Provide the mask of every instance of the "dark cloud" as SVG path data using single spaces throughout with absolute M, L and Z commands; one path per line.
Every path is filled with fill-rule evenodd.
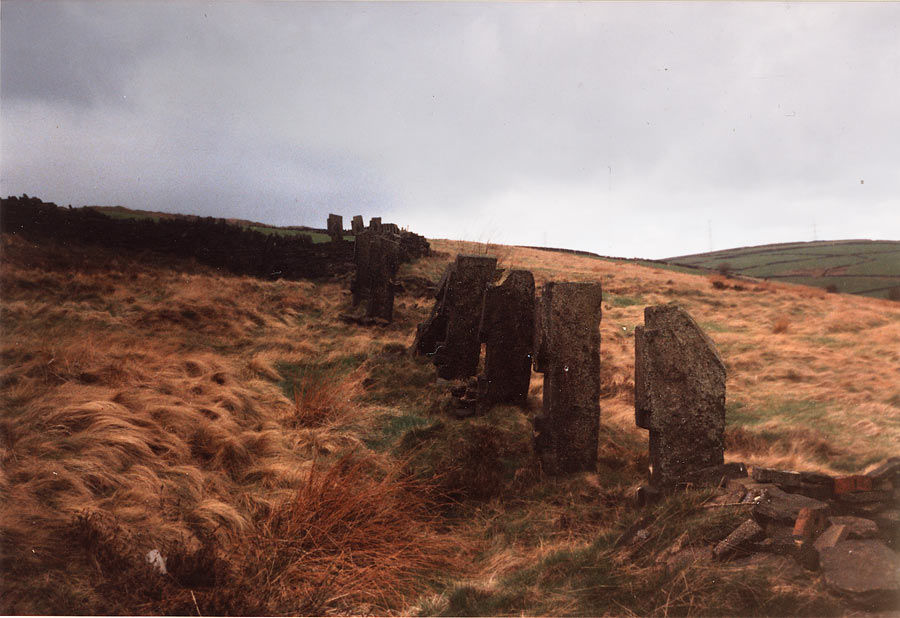
M 707 249 L 710 225 L 718 247 L 810 238 L 814 219 L 821 236 L 899 236 L 900 146 L 894 135 L 900 71 L 900 4 L 642 3 L 105 3 L 2 3 L 3 190 L 41 195 L 66 203 L 108 203 L 258 219 L 280 224 L 321 223 L 329 211 L 389 218 L 429 235 L 572 247 L 653 258 Z

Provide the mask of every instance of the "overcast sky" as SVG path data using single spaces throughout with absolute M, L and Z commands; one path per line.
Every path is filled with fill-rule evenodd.
M 615 256 L 661 257 L 772 242 L 848 238 L 900 239 L 900 3 L 789 3 L 669 2 L 495 3 L 22 2 L 4 0 L 0 6 L 2 161 L 0 194 L 31 194 L 64 205 L 97 204 L 324 227 L 327 214 L 377 216 L 431 237 L 576 248 Z

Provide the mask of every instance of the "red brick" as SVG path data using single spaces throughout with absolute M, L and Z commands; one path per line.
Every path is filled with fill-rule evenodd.
M 795 523 L 792 535 L 796 540 L 813 540 L 824 530 L 827 524 L 824 512 L 820 509 L 801 508 L 799 512 Z
M 873 486 L 872 482 L 872 478 L 862 475 L 849 475 L 851 476 L 836 477 L 834 480 L 834 491 L 835 495 L 857 492 L 871 491 Z

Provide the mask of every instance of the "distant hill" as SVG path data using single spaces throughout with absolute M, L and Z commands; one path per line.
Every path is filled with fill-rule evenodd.
M 660 261 L 667 264 L 807 285 L 828 289 L 829 291 L 900 300 L 900 241 L 874 240 L 839 240 L 775 244 L 740 248 L 668 258 Z

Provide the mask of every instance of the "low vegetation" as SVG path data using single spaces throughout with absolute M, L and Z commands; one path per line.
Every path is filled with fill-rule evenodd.
M 39 245 L 5 234 L 2 241 L 0 476 L 0 609 L 7 613 L 239 615 L 282 614 L 830 615 L 854 612 L 848 601 L 831 595 L 815 576 L 774 563 L 716 565 L 703 560 L 665 561 L 674 544 L 688 551 L 721 539 L 747 512 L 709 506 L 707 493 L 690 492 L 639 510 L 631 497 L 647 475 L 646 434 L 633 424 L 633 333 L 646 305 L 677 301 L 693 314 L 716 342 L 728 367 L 728 460 L 837 473 L 862 469 L 892 454 L 900 440 L 900 305 L 886 300 L 833 294 L 802 286 L 701 276 L 531 249 L 434 241 L 438 254 L 401 267 L 401 277 L 436 279 L 456 251 L 494 253 L 503 267 L 532 269 L 539 285 L 549 280 L 601 280 L 604 286 L 602 427 L 597 472 L 558 479 L 543 475 L 531 452 L 531 418 L 540 409 L 542 378 L 534 373 L 528 409 L 498 406 L 485 416 L 458 421 L 447 414 L 448 386 L 436 383 L 432 366 L 405 353 L 433 300 L 407 292 L 397 297 L 393 325 L 366 329 L 339 321 L 350 300 L 345 282 L 269 281 L 223 274 L 198 263 L 73 246 Z M 145 559 L 153 549 L 167 559 L 164 576 Z
M 733 249 L 669 258 L 663 261 L 667 264 L 716 271 L 726 276 L 738 275 L 803 284 L 822 288 L 833 293 L 850 293 L 900 301 L 900 241 L 855 240 L 851 241 L 823 241 L 777 244 Z

